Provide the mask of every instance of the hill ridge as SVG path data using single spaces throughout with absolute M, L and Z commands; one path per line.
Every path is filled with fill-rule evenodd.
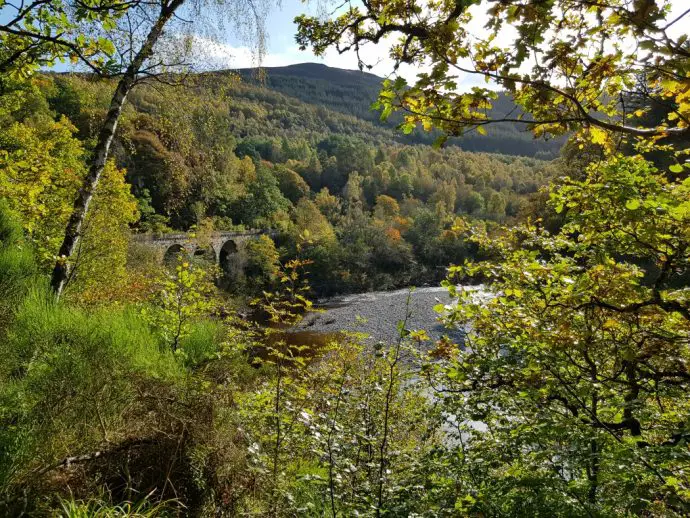
M 369 72 L 331 67 L 322 63 L 306 62 L 286 66 L 242 68 L 233 70 L 249 84 L 261 86 L 308 104 L 319 106 L 372 123 L 381 128 L 393 129 L 403 120 L 399 114 L 393 114 L 388 121 L 382 122 L 379 113 L 370 107 L 377 98 L 383 78 Z M 470 133 L 464 136 L 450 139 L 447 145 L 455 145 L 467 151 L 505 154 L 550 159 L 557 158 L 564 139 L 535 139 L 522 123 L 497 123 L 487 126 L 487 136 Z M 434 132 L 428 133 L 416 128 L 410 135 L 396 134 L 395 140 L 403 144 L 432 144 L 439 134 Z M 495 104 L 495 111 L 499 113 L 514 113 L 516 106 L 506 94 L 501 94 Z

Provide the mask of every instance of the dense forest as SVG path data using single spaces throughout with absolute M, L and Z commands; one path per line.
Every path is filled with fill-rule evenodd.
M 267 88 L 246 84 L 234 75 L 214 74 L 192 77 L 185 86 L 144 86 L 134 92 L 122 118 L 112 153 L 117 167 L 123 169 L 140 213 L 132 228 L 137 232 L 161 232 L 192 229 L 227 230 L 242 228 L 272 229 L 281 233 L 277 239 L 283 260 L 295 257 L 297 246 L 306 229 L 309 243 L 301 248 L 302 257 L 312 261 L 309 277 L 316 294 L 381 289 L 442 280 L 447 265 L 474 252 L 452 229 L 456 216 L 465 215 L 492 223 L 509 221 L 530 211 L 529 206 L 537 191 L 560 172 L 558 164 L 524 157 L 470 153 L 451 145 L 439 151 L 427 145 L 396 144 L 391 131 L 316 104 L 302 102 Z M 19 108 L 6 123 L 44 133 L 42 124 L 60 122 L 71 145 L 81 149 L 94 139 L 108 101 L 109 83 L 82 76 L 52 75 L 37 78 L 35 87 L 22 92 L 33 109 Z M 41 202 L 53 192 L 33 193 Z M 20 198 L 15 198 L 16 209 L 27 207 Z M 182 94 L 185 100 L 181 106 L 176 100 Z
M 241 69 L 237 71 L 244 81 L 252 84 L 263 85 L 271 89 L 309 104 L 315 104 L 390 128 L 403 119 L 396 116 L 382 122 L 378 111 L 370 109 L 373 102 L 377 98 L 383 79 L 370 73 L 332 68 L 316 63 L 305 63 L 283 67 L 272 67 L 261 69 Z M 546 159 L 556 159 L 565 139 L 545 136 L 537 139 L 523 124 L 507 122 L 492 125 L 484 135 L 473 132 L 465 134 L 460 138 L 449 139 L 448 143 L 460 146 L 463 150 L 525 156 Z M 522 112 L 508 96 L 501 93 L 488 111 L 492 117 L 511 116 L 517 118 Z M 401 143 L 421 143 L 432 144 L 439 133 L 415 130 L 407 135 L 397 132 L 390 136 Z
M 366 2 L 295 19 L 297 45 L 316 56 L 353 52 L 364 69 L 376 45 L 394 61 L 392 79 L 311 64 L 259 70 L 193 72 L 195 36 L 211 34 L 210 26 L 253 36 L 261 53 L 269 2 L 169 0 L 43 0 L 0 2 L 0 515 L 47 517 L 542 517 L 681 517 L 690 515 L 690 46 L 685 28 L 690 12 L 666 0 L 517 0 L 429 3 L 422 0 Z M 387 300 L 367 312 L 393 328 L 381 338 L 353 331 L 318 332 L 315 321 L 330 314 L 313 301 L 323 295 L 392 289 L 410 287 L 399 316 Z M 206 252 L 221 231 L 245 232 L 249 239 L 224 259 Z M 429 283 L 435 329 L 417 325 L 414 286 Z M 487 87 L 461 88 L 460 79 L 468 74 L 486 81 Z M 402 64 L 421 70 L 411 82 L 394 74 Z M 152 239 L 183 241 L 158 252 Z

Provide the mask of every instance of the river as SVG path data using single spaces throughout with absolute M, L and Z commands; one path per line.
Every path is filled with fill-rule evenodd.
M 445 334 L 456 340 L 462 340 L 462 331 L 447 329 L 438 321 L 438 315 L 433 308 L 437 304 L 452 304 L 451 300 L 446 289 L 441 287 L 416 288 L 413 292 L 408 289 L 340 296 L 318 301 L 317 306 L 324 311 L 306 315 L 299 327 L 298 332 L 329 335 L 344 331 L 368 334 L 367 342 L 372 343 L 380 341 L 389 342 L 395 341 L 398 335 L 397 323 L 405 318 L 406 308 L 409 308 L 410 314 L 406 327 L 412 330 L 425 329 L 433 341 Z

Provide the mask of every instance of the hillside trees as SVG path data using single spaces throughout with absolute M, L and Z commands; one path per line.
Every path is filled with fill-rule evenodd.
M 395 126 L 402 120 L 402 116 L 395 116 L 386 121 L 380 121 L 378 113 L 370 109 L 372 100 L 376 98 L 384 79 L 368 73 L 357 73 L 350 70 L 329 68 L 319 63 L 304 63 L 290 66 L 267 68 L 262 80 L 271 91 L 282 93 L 286 97 L 316 105 L 321 116 L 329 114 L 325 109 L 353 116 L 353 120 L 371 122 L 381 131 Z M 535 157 L 546 160 L 556 158 L 565 138 L 546 138 L 534 139 L 524 124 L 506 122 L 493 125 L 487 129 L 487 135 L 471 132 L 465 133 L 462 137 L 450 139 L 449 143 L 458 146 L 467 151 L 497 153 Z M 418 130 L 407 134 L 390 135 L 397 141 L 406 144 L 432 144 L 438 133 Z M 499 115 L 515 111 L 515 106 L 509 95 L 499 92 L 491 111 Z M 247 83 L 257 83 L 256 69 L 244 69 L 238 72 Z M 338 129 L 348 131 L 346 126 Z
M 119 122 L 111 153 L 118 168 L 124 170 L 142 218 L 133 227 L 140 232 L 186 231 L 205 221 L 212 221 L 215 230 L 232 230 L 239 225 L 285 231 L 280 239 L 293 244 L 309 218 L 316 228 L 323 228 L 318 214 L 305 201 L 313 201 L 331 225 L 335 241 L 314 244 L 321 249 L 308 269 L 311 275 L 330 270 L 328 282 L 315 282 L 313 286 L 330 291 L 377 289 L 375 278 L 401 288 L 408 279 L 417 284 L 433 281 L 448 261 L 433 263 L 445 254 L 430 253 L 425 259 L 417 254 L 423 247 L 415 246 L 413 255 L 403 254 L 405 260 L 374 264 L 367 261 L 346 260 L 336 249 L 347 241 L 348 212 L 362 211 L 367 226 L 379 226 L 382 232 L 399 233 L 405 245 L 413 242 L 408 230 L 420 206 L 435 211 L 440 200 L 446 216 L 443 231 L 450 230 L 454 214 L 468 214 L 472 206 L 465 201 L 477 192 L 488 201 L 494 191 L 505 196 L 508 222 L 535 194 L 539 187 L 561 172 L 560 162 L 549 163 L 527 158 L 469 153 L 452 146 L 438 151 L 426 146 L 403 146 L 384 140 L 385 133 L 373 134 L 365 126 L 353 126 L 349 137 L 340 140 L 320 133 L 320 124 L 308 117 L 314 107 L 298 103 L 293 110 L 303 122 L 281 138 L 279 128 L 272 125 L 272 113 L 279 105 L 266 102 L 263 90 L 238 83 L 231 77 L 199 75 L 187 79 L 193 85 L 184 106 L 175 105 L 180 87 L 142 84 L 133 91 Z M 33 93 L 16 99 L 10 120 L 41 119 L 52 124 L 64 120 L 83 149 L 66 155 L 83 165 L 109 103 L 113 81 L 72 74 L 36 75 Z M 43 228 L 54 227 L 52 242 L 41 242 L 45 259 L 56 254 L 59 244 L 59 227 L 65 219 L 45 217 L 38 220 Z M 400 220 L 388 216 L 375 206 L 380 195 L 398 203 Z M 344 185 L 338 192 L 322 187 L 322 180 L 333 172 Z M 484 204 L 472 217 L 502 220 Z M 232 108 L 252 108 L 254 115 L 237 122 Z M 67 174 L 71 169 L 67 160 L 54 170 L 57 175 Z M 361 171 L 351 168 L 359 153 L 371 158 L 360 161 Z M 352 269 L 362 267 L 379 273 L 363 277 Z M 281 260 L 287 260 L 294 247 L 283 248 Z M 342 172 L 338 172 L 338 154 L 341 158 Z M 427 234 L 430 243 L 439 235 Z M 232 126 L 235 136 L 225 133 Z M 284 99 L 277 96 L 272 102 L 279 103 Z M 63 155 L 53 152 L 50 160 Z M 255 151 L 240 158 L 250 148 Z
M 252 224 L 257 227 L 268 228 L 284 219 L 285 213 L 290 202 L 283 194 L 279 187 L 279 182 L 269 167 L 264 164 L 257 165 L 255 180 L 248 185 L 246 194 L 237 200 L 235 213 L 239 222 Z

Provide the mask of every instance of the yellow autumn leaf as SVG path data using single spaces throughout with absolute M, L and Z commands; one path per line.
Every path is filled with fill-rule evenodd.
M 592 127 L 590 130 L 590 136 L 592 143 L 597 144 L 604 146 L 608 143 L 608 136 L 606 132 L 600 128 L 596 127 Z
M 612 319 L 608 319 L 602 324 L 603 329 L 611 329 L 617 327 L 618 324 L 616 320 Z

